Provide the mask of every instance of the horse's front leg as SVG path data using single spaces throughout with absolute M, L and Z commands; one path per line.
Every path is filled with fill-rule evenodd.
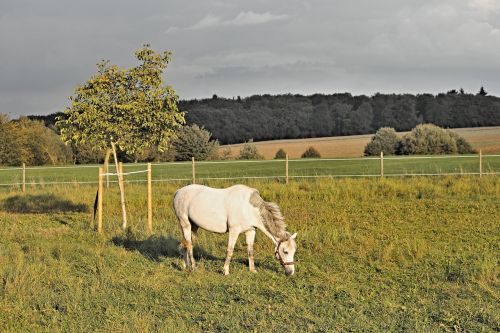
M 224 266 L 224 275 L 228 275 L 229 273 L 229 266 L 234 249 L 235 244 L 237 240 L 239 234 L 239 230 L 233 229 L 229 229 L 229 237 L 227 250 L 227 254 Z
M 256 272 L 254 264 L 254 252 L 253 248 L 255 236 L 256 232 L 254 228 L 245 232 L 247 247 L 248 252 L 248 256 L 249 270 L 252 272 Z

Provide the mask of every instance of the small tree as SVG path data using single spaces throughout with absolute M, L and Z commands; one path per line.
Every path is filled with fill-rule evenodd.
M 30 120 L 26 117 L 21 117 L 17 123 L 17 127 L 22 139 L 23 148 L 30 152 L 30 158 L 22 161 L 29 165 L 41 165 L 50 164 L 54 165 L 59 164 L 65 164 L 72 161 L 72 155 L 70 147 L 67 146 L 61 141 L 59 136 L 51 129 L 47 127 L 40 121 Z
M 286 153 L 281 147 L 276 153 L 274 159 L 285 159 L 287 154 Z
M 400 144 L 400 139 L 397 135 L 395 130 L 389 127 L 385 127 L 379 129 L 372 138 L 370 142 L 365 146 L 364 153 L 367 156 L 374 156 L 378 155 L 382 152 L 387 155 L 394 155 L 397 151 Z
M 195 125 L 182 127 L 177 133 L 177 137 L 173 142 L 173 147 L 175 151 L 175 158 L 179 161 L 185 161 L 189 160 L 193 157 L 197 160 L 202 160 L 209 159 L 215 155 L 218 149 L 219 145 L 217 141 L 211 140 L 211 133 L 203 128 L 200 128 L 198 125 L 194 124 Z
M 70 97 L 71 106 L 65 109 L 64 116 L 58 118 L 57 125 L 60 129 L 62 139 L 66 142 L 72 142 L 76 144 L 89 143 L 96 150 L 106 151 L 105 164 L 107 165 L 109 154 L 112 150 L 117 170 L 118 166 L 117 148 L 126 153 L 133 155 L 145 149 L 156 145 L 160 151 L 164 150 L 175 135 L 175 131 L 185 123 L 184 113 L 178 111 L 177 103 L 178 98 L 173 88 L 163 84 L 162 75 L 171 59 L 171 53 L 167 51 L 160 53 L 155 52 L 146 44 L 135 52 L 135 57 L 141 64 L 128 69 L 123 69 L 104 61 L 98 64 L 97 73 L 82 85 L 76 88 L 74 96 Z M 121 197 L 123 225 L 126 229 L 126 214 L 123 184 L 119 182 Z
M 259 152 L 254 142 L 253 144 L 253 139 L 250 139 L 248 142 L 244 143 L 242 147 L 238 156 L 238 159 L 243 160 L 258 160 L 263 159 L 263 157 Z
M 21 165 L 24 160 L 22 145 L 20 136 L 19 131 L 17 127 L 14 123 L 10 121 L 7 115 L 0 114 L 0 165 Z
M 54 131 L 47 127 L 40 121 L 31 120 L 26 117 L 20 117 L 19 120 L 9 121 L 7 117 L 3 116 L 0 120 L 0 142 L 3 142 L 0 146 L 0 164 L 15 165 L 20 165 L 25 162 L 28 165 L 38 165 L 53 164 L 51 165 L 70 163 L 72 159 L 71 149 L 62 143 L 59 137 Z
M 321 158 L 321 155 L 318 150 L 311 146 L 301 155 L 301 158 Z
M 478 95 L 482 96 L 486 96 L 488 94 L 485 90 L 483 86 L 481 86 L 480 91 L 479 89 Z

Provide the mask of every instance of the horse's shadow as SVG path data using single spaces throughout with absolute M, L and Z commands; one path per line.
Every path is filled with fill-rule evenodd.
M 151 236 L 142 240 L 138 240 L 133 238 L 116 236 L 112 240 L 114 245 L 121 246 L 130 251 L 137 251 L 145 257 L 153 261 L 160 261 L 162 257 L 173 258 L 181 258 L 182 254 L 180 246 L 180 241 L 171 236 L 166 237 L 164 236 Z M 215 257 L 207 252 L 201 247 L 196 244 L 193 248 L 193 254 L 196 260 L 204 259 L 213 260 L 222 260 L 219 258 Z
M 62 199 L 52 194 L 33 195 L 29 194 L 25 195 L 14 195 L 3 200 L 0 204 L 0 210 L 13 213 L 42 213 L 65 212 L 88 212 L 88 207 L 84 204 L 80 204 L 67 200 Z
M 162 258 L 182 258 L 182 253 L 179 240 L 171 236 L 151 236 L 142 240 L 138 240 L 133 237 L 122 236 L 118 236 L 111 239 L 114 245 L 122 247 L 129 251 L 137 251 L 149 260 L 158 262 L 162 260 Z M 193 253 L 195 260 L 206 260 L 224 263 L 225 258 L 216 257 L 208 252 L 200 246 L 195 244 L 193 248 Z M 248 265 L 248 260 L 241 258 L 233 258 L 232 262 L 244 265 Z M 267 265 L 263 264 L 256 260 L 254 266 L 268 269 L 272 268 Z M 177 269 L 181 270 L 181 266 L 175 265 Z

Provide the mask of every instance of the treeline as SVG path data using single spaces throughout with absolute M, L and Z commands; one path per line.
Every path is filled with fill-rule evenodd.
M 408 131 L 421 123 L 432 123 L 444 128 L 495 126 L 500 125 L 500 98 L 488 95 L 482 88 L 478 94 L 471 94 L 453 90 L 438 95 L 426 94 L 413 95 L 409 94 L 376 94 L 372 96 L 353 96 L 349 93 L 325 95 L 317 94 L 309 96 L 297 95 L 255 95 L 250 97 L 229 99 L 215 96 L 209 99 L 179 101 L 179 109 L 185 111 L 188 124 L 196 124 L 203 127 L 212 133 L 212 138 L 223 144 L 242 143 L 251 139 L 255 141 L 366 134 L 375 133 L 380 127 L 391 127 L 399 131 Z M 31 119 L 44 121 L 47 126 L 53 127 L 56 117 L 63 113 L 58 113 L 45 116 L 30 116 Z
M 240 143 L 252 139 L 256 141 L 364 134 L 374 133 L 380 127 L 391 127 L 399 131 L 407 131 L 422 123 L 432 123 L 445 128 L 492 126 L 500 125 L 500 97 L 488 96 L 482 88 L 479 94 L 471 94 L 454 90 L 439 95 L 425 94 L 414 95 L 408 94 L 376 94 L 372 96 L 353 96 L 349 93 L 328 95 L 318 94 L 309 96 L 295 95 L 257 95 L 246 98 L 226 99 L 215 96 L 211 99 L 180 101 L 180 109 L 187 112 L 186 116 L 188 123 L 204 126 L 221 144 Z
M 119 158 L 124 161 L 160 161 L 183 160 L 183 154 L 198 155 L 202 153 L 208 155 L 203 158 L 227 158 L 228 152 L 223 152 L 221 156 L 216 156 L 217 146 L 210 140 L 214 139 L 224 144 L 263 140 L 288 139 L 363 134 L 375 133 L 381 127 L 391 127 L 398 131 L 408 131 L 421 123 L 432 123 L 445 128 L 492 126 L 500 126 L 500 97 L 488 96 L 483 89 L 477 94 L 453 91 L 435 96 L 430 94 L 411 95 L 407 94 L 376 94 L 372 96 L 353 96 L 347 93 L 327 95 L 317 94 L 309 96 L 295 95 L 257 95 L 245 98 L 228 99 L 215 96 L 211 99 L 180 101 L 179 109 L 185 111 L 188 124 L 192 125 L 196 124 L 208 130 L 211 134 L 200 129 L 180 132 L 190 145 L 195 142 L 197 148 L 187 152 L 181 138 L 165 152 L 160 152 L 155 148 L 130 156 L 118 151 Z M 63 164 L 70 163 L 81 164 L 102 162 L 104 152 L 94 151 L 92 146 L 88 144 L 66 146 L 61 141 L 55 126 L 56 117 L 64 114 L 57 113 L 44 116 L 32 116 L 11 120 L 4 115 L 0 115 L 0 165 L 21 165 Z

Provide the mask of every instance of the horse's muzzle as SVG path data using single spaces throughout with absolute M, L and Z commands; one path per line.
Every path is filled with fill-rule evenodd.
M 285 274 L 288 276 L 289 276 L 294 274 L 294 266 L 284 266 L 285 270 Z

